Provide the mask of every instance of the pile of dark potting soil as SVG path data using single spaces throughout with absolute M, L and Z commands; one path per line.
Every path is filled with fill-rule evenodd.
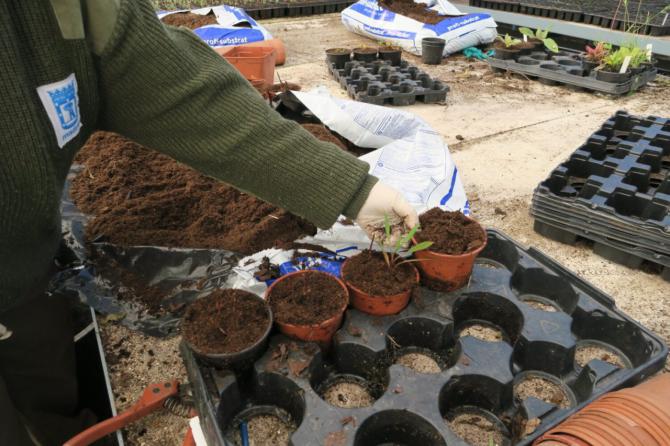
M 298 324 L 313 324 L 322 322 L 336 315 L 342 309 L 346 296 L 341 286 L 334 280 L 324 274 L 303 274 L 294 276 L 290 279 L 279 282 L 273 287 L 270 303 L 275 320 L 283 323 Z
M 429 250 L 444 254 L 457 255 L 472 251 L 480 247 L 485 241 L 485 235 L 481 228 L 476 222 L 469 220 L 460 212 L 456 211 L 452 212 L 448 211 L 444 211 L 438 208 L 433 208 L 419 216 L 421 230 L 416 237 L 420 241 L 432 241 L 433 243 Z
M 415 269 L 408 263 L 402 264 L 392 269 L 388 267 L 381 253 L 366 250 L 349 259 L 343 272 L 343 276 L 347 281 L 357 288 L 372 295 L 385 296 L 389 296 L 401 293 L 411 289 L 416 285 L 416 276 Z
M 208 25 L 214 25 L 218 23 L 214 14 L 201 15 L 188 12 L 183 12 L 179 13 L 175 13 L 164 16 L 161 20 L 164 24 L 175 26 L 181 26 L 193 29 Z
M 416 3 L 412 0 L 379 0 L 378 3 L 380 7 L 396 13 L 413 19 L 423 23 L 433 25 L 438 23 L 449 16 L 439 15 L 436 11 L 427 9 L 427 5 L 420 3 Z
M 268 310 L 259 299 L 254 298 L 249 293 L 239 290 L 218 290 L 207 296 L 197 300 L 188 306 L 182 320 L 182 334 L 185 339 L 200 352 L 208 354 L 235 353 L 243 350 L 251 346 L 262 337 L 268 328 L 270 321 Z
M 106 132 L 96 132 L 79 153 L 75 161 L 85 167 L 72 182 L 71 195 L 79 209 L 94 217 L 85 229 L 88 240 L 101 239 L 121 246 L 146 245 L 193 248 L 225 249 L 245 254 L 253 253 L 273 246 L 278 242 L 289 242 L 306 235 L 314 234 L 316 229 L 312 224 L 283 210 L 200 173 L 166 156 L 143 147 L 119 135 Z
M 320 124 L 305 123 L 300 125 L 318 139 L 326 142 L 330 142 L 336 145 L 340 148 L 348 152 L 357 157 L 367 153 L 371 150 L 362 148 L 355 145 L 349 141 L 333 132 L 324 125 Z

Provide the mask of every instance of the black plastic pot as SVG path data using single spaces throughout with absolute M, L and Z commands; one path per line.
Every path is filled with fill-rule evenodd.
M 354 48 L 353 53 L 353 59 L 358 61 L 367 62 L 372 62 L 377 60 L 377 49 L 373 48 L 361 47 L 363 48 Z
M 388 47 L 384 46 L 378 49 L 379 59 L 389 61 L 392 66 L 400 66 L 402 58 L 401 55 L 403 50 L 399 47 L 392 46 Z
M 640 74 L 645 71 L 646 67 L 645 67 L 641 65 L 637 67 L 631 67 L 630 72 L 631 70 L 631 75 L 634 76 Z
M 494 49 L 495 53 L 495 57 L 499 59 L 508 60 L 517 59 L 521 54 L 521 49 L 511 49 L 498 47 Z
M 589 75 L 599 64 L 598 62 L 591 61 L 584 59 L 582 61 L 582 66 L 584 70 L 585 75 Z
M 596 71 L 596 79 L 599 80 L 610 83 L 614 83 L 618 84 L 623 83 L 629 80 L 631 76 L 630 70 L 625 73 L 621 73 L 608 71 L 600 69 Z
M 329 64 L 334 64 L 336 69 L 343 69 L 345 65 L 351 58 L 351 50 L 344 48 L 332 48 L 326 50 L 327 60 Z
M 644 62 L 640 65 L 646 69 L 644 70 L 650 70 L 654 68 L 657 64 L 657 60 L 655 59 L 653 59 L 649 62 Z
M 422 39 L 422 62 L 426 64 L 436 65 L 441 63 L 446 42 L 444 39 L 438 38 L 429 37 Z

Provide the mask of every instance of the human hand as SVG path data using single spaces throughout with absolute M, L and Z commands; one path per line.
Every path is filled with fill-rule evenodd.
M 418 224 L 418 217 L 416 211 L 404 198 L 400 192 L 380 182 L 373 186 L 367 199 L 361 208 L 355 220 L 356 222 L 368 235 L 372 239 L 389 244 L 394 244 L 401 235 Z M 385 233 L 385 222 L 387 218 L 391 226 L 391 238 L 387 237 Z

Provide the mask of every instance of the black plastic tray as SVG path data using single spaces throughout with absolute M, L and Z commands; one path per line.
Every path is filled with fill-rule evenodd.
M 355 2 L 351 0 L 340 1 L 336 0 L 334 1 L 298 2 L 292 3 L 275 3 L 265 6 L 244 6 L 244 4 L 239 5 L 254 19 L 267 19 L 283 17 L 290 17 L 305 16 L 340 12 Z
M 610 29 L 625 31 L 632 24 L 620 19 L 613 19 L 613 15 L 608 17 L 602 14 L 594 13 L 590 13 L 586 11 L 564 7 L 556 7 L 525 3 L 521 2 L 497 0 L 469 0 L 470 6 L 538 16 L 581 23 L 585 23 Z M 639 33 L 649 35 L 658 36 L 670 34 L 670 20 L 666 25 L 662 25 L 638 23 L 633 24 L 639 28 Z M 616 8 L 616 2 L 613 3 Z
M 623 83 L 611 83 L 598 80 L 594 71 L 586 75 L 582 65 L 582 54 L 564 50 L 555 55 L 550 55 L 543 51 L 538 51 L 519 56 L 518 60 L 512 59 L 499 59 L 494 57 L 487 60 L 494 71 L 509 71 L 522 74 L 546 84 L 553 85 L 561 84 L 574 89 L 583 89 L 615 95 L 623 95 L 637 90 L 655 79 L 657 72 L 657 68 L 651 68 L 633 76 L 627 81 Z
M 433 79 L 425 72 L 403 60 L 399 66 L 392 66 L 388 61 L 378 60 L 372 62 L 348 61 L 343 69 L 337 69 L 334 64 L 328 64 L 329 71 L 332 75 L 348 93 L 350 97 L 358 101 L 379 105 L 394 105 L 398 106 L 414 104 L 417 100 L 426 103 L 445 102 L 449 87 L 441 81 Z
M 369 445 L 387 443 L 462 446 L 466 444 L 449 429 L 442 416 L 469 409 L 498 424 L 512 436 L 517 435 L 526 420 L 538 418 L 542 423 L 529 435 L 513 444 L 530 445 L 533 440 L 603 393 L 642 381 L 663 367 L 668 350 L 661 340 L 615 308 L 613 300 L 539 251 L 524 248 L 500 232 L 488 230 L 488 246 L 478 258 L 468 287 L 455 292 L 444 294 L 423 289 L 398 316 L 374 317 L 349 309 L 343 326 L 337 333 L 331 350 L 325 353 L 313 344 L 293 341 L 274 333 L 268 350 L 249 372 L 238 374 L 200 364 L 184 345 L 182 351 L 209 446 L 230 445 L 223 434 L 243 419 L 259 413 L 287 414 L 299 425 L 291 439 L 293 445 Z M 514 384 L 527 375 L 543 376 L 563 386 L 574 400 L 571 408 L 562 409 L 533 397 L 520 402 L 514 398 Z M 344 378 L 367 385 L 376 400 L 371 407 L 352 409 L 333 407 L 318 396 L 326 384 Z M 620 354 L 631 367 L 619 368 L 595 358 L 582 368 L 574 362 L 575 348 L 581 343 L 602 343 Z M 437 374 L 421 374 L 394 362 L 399 355 L 409 352 L 422 352 L 434 358 L 443 370 Z M 488 342 L 469 336 L 459 337 L 460 330 L 472 322 L 496 327 L 504 333 L 504 341 Z M 548 313 L 525 304 L 527 298 L 554 304 L 559 311 Z

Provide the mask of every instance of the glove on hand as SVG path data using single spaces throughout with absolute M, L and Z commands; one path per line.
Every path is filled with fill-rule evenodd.
M 388 218 L 391 224 L 392 231 L 392 235 L 390 239 L 384 241 L 388 244 L 394 244 L 404 231 L 412 228 L 418 224 L 418 217 L 415 210 L 404 198 L 400 192 L 380 182 L 373 186 L 367 199 L 361 208 L 355 220 L 358 225 L 367 233 L 370 238 L 380 242 L 385 238 L 385 231 L 384 226 L 385 218 Z

